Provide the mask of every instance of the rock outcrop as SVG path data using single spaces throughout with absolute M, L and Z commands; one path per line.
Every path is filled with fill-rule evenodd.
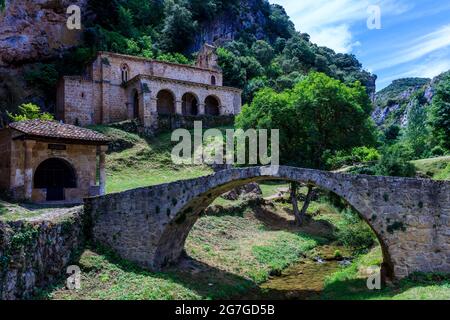
M 87 16 L 86 8 L 88 0 L 79 0 L 75 1 L 61 0 L 5 0 L 5 6 L 2 12 L 0 12 L 0 66 L 18 65 L 19 64 L 43 60 L 57 56 L 66 50 L 79 44 L 82 36 L 82 30 L 69 30 L 66 25 L 67 20 L 69 16 L 66 12 L 68 7 L 73 4 L 77 5 L 81 8 L 81 12 L 83 17 Z
M 375 99 L 375 108 L 372 117 L 377 125 L 381 127 L 386 127 L 393 124 L 398 125 L 405 128 L 407 124 L 408 113 L 411 108 L 413 102 L 413 97 L 419 94 L 420 101 L 424 106 L 430 103 L 433 96 L 434 86 L 438 78 L 432 80 L 425 78 L 406 78 L 396 80 L 390 85 L 377 93 Z

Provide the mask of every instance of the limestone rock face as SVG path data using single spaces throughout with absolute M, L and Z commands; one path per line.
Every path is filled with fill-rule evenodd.
M 81 41 L 82 30 L 69 30 L 66 25 L 67 20 L 69 16 L 66 12 L 68 7 L 73 4 L 80 6 L 82 17 L 87 15 L 87 4 L 88 0 L 79 0 L 75 1 L 63 0 L 5 0 L 5 8 L 0 14 L 0 66 L 5 66 L 37 61 L 56 56 L 64 50 L 75 46 Z

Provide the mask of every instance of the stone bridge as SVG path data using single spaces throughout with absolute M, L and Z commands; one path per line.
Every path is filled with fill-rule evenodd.
M 250 182 L 275 179 L 310 183 L 322 189 L 331 191 L 343 198 L 358 211 L 361 217 L 368 223 L 379 239 L 383 253 L 382 274 L 389 279 L 400 279 L 414 272 L 450 272 L 450 181 L 437 181 L 418 179 L 343 174 L 307 169 L 280 166 L 278 167 L 255 167 L 226 170 L 204 177 L 131 190 L 85 200 L 85 209 L 91 223 L 93 240 L 113 249 L 122 257 L 151 270 L 159 270 L 166 265 L 176 261 L 182 253 L 187 235 L 199 217 L 200 213 L 211 204 L 216 197 L 236 187 Z

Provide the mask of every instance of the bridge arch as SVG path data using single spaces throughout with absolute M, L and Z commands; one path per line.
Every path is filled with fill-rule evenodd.
M 372 222 L 374 214 L 373 210 L 363 201 L 357 201 L 359 197 L 351 196 L 345 192 L 342 183 L 331 178 L 332 176 L 322 171 L 302 169 L 306 170 L 305 174 L 292 174 L 292 170 L 287 174 L 282 170 L 278 170 L 274 168 L 267 168 L 266 174 L 261 175 L 261 172 L 255 172 L 251 167 L 243 177 L 233 178 L 226 182 L 221 181 L 215 185 L 209 185 L 209 189 L 205 192 L 202 190 L 193 193 L 189 198 L 186 203 L 173 217 L 167 225 L 159 241 L 155 255 L 156 259 L 155 261 L 157 266 L 165 266 L 178 260 L 183 251 L 187 237 L 200 216 L 201 212 L 214 202 L 215 199 L 221 195 L 236 188 L 252 182 L 260 182 L 268 179 L 312 184 L 316 187 L 334 193 L 343 199 L 358 212 L 359 216 L 366 222 L 375 234 L 379 241 L 383 253 L 382 273 L 385 278 L 393 278 L 393 267 L 388 246 L 385 244 L 385 240 L 382 233 Z
M 182 252 L 186 238 L 202 211 L 219 195 L 235 187 L 254 181 L 271 180 L 276 179 L 311 183 L 322 189 L 331 191 L 346 200 L 372 228 L 381 243 L 384 257 L 383 271 L 386 277 L 400 279 L 416 271 L 427 272 L 450 272 L 450 236 L 450 182 L 415 179 L 344 174 L 281 166 L 272 167 L 254 167 L 221 171 L 209 176 L 132 190 L 85 200 L 85 212 L 90 215 L 92 222 L 92 234 L 95 241 L 112 248 L 122 257 L 152 270 L 159 270 L 166 265 L 176 261 Z

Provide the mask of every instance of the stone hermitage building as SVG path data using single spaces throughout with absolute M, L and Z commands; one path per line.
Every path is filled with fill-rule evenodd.
M 85 197 L 105 194 L 105 154 L 109 140 L 106 136 L 91 130 L 53 121 L 33 120 L 27 120 L 9 124 L 8 128 L 0 130 L 0 189 L 8 190 L 15 199 L 32 201 L 37 203 L 51 201 L 66 203 L 81 203 Z M 97 185 L 97 175 L 99 180 Z
M 64 76 L 59 83 L 57 91 L 57 118 L 67 123 L 79 125 L 104 124 L 133 119 L 138 119 L 143 126 L 151 131 L 159 130 L 161 119 L 172 116 L 202 118 L 217 117 L 226 117 L 230 118 L 241 111 L 241 90 L 223 86 L 223 74 L 217 63 L 217 57 L 214 46 L 205 44 L 199 53 L 195 66 L 164 62 L 143 58 L 107 52 L 99 52 L 96 58 L 86 70 L 84 76 Z

